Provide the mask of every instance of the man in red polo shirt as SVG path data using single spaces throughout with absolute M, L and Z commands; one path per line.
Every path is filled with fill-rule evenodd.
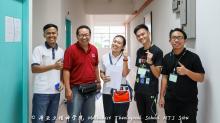
M 83 26 L 78 27 L 76 33 L 78 41 L 72 45 L 65 51 L 64 58 L 63 74 L 64 78 L 65 88 L 65 95 L 68 101 L 67 106 L 68 115 L 70 116 L 70 121 L 69 119 L 68 123 L 78 123 L 80 119 L 79 117 L 80 113 L 81 114 L 83 119 L 82 118 L 83 122 L 89 123 L 93 123 L 93 117 L 95 113 L 95 97 L 96 93 L 94 91 L 85 94 L 80 91 L 80 86 L 85 84 L 92 83 L 89 85 L 96 83 L 98 88 L 100 87 L 100 80 L 98 66 L 98 54 L 97 50 L 95 46 L 89 43 L 91 36 L 91 31 L 89 27 L 85 25 L 81 25 Z

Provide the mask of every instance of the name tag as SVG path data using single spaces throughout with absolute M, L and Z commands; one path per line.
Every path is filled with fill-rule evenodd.
M 172 72 L 169 76 L 169 81 L 176 83 L 177 81 L 177 75 L 176 74 L 172 74 Z
M 150 78 L 146 78 L 146 82 L 144 82 L 148 85 L 150 82 Z
M 143 75 L 145 75 L 147 71 L 150 71 L 148 69 L 142 68 L 138 68 L 138 74 Z

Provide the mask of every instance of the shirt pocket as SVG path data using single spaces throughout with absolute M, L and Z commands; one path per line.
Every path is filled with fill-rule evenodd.
M 96 66 L 97 63 L 95 54 L 89 54 L 88 60 L 90 61 L 93 66 Z

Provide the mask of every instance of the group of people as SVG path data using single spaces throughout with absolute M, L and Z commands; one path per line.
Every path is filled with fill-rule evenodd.
M 43 27 L 44 36 L 46 40 L 44 44 L 36 47 L 33 52 L 32 71 L 35 75 L 34 82 L 34 88 L 32 116 L 32 123 L 55 123 L 60 99 L 60 92 L 64 83 L 65 95 L 67 102 L 67 111 L 69 116 L 68 123 L 76 123 L 80 122 L 87 123 L 92 123 L 95 112 L 95 104 L 96 96 L 101 88 L 101 80 L 104 82 L 102 90 L 103 104 L 106 123 L 113 123 L 117 120 L 118 123 L 126 123 L 128 119 L 127 116 L 130 102 L 115 103 L 112 96 L 112 89 L 119 90 L 122 84 L 130 85 L 126 78 L 131 69 L 130 58 L 126 49 L 126 40 L 124 36 L 120 35 L 116 35 L 113 40 L 111 46 L 111 51 L 102 56 L 101 60 L 99 61 L 97 48 L 90 43 L 91 31 L 89 27 L 85 25 L 79 26 L 76 31 L 77 42 L 73 44 L 64 51 L 57 45 L 58 27 L 53 24 L 48 24 Z M 172 51 L 167 54 L 163 57 L 163 51 L 151 42 L 150 33 L 146 25 L 140 24 L 134 28 L 134 33 L 137 39 L 143 46 L 137 50 L 135 67 L 137 67 L 136 77 L 134 87 L 134 100 L 136 101 L 137 107 L 142 123 L 156 123 L 158 115 L 156 109 L 156 104 L 165 109 L 165 120 L 169 123 L 196 123 L 197 108 L 198 102 L 197 93 L 198 95 L 197 82 L 203 82 L 205 72 L 200 59 L 198 55 L 188 50 L 184 47 L 187 37 L 186 33 L 181 28 L 176 28 L 170 31 L 169 36 L 169 41 L 172 47 Z M 162 73 L 160 93 L 159 92 L 159 78 Z

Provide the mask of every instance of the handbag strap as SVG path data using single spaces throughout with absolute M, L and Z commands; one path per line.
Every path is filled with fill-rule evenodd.
M 126 79 L 125 82 L 126 80 L 125 84 L 120 83 L 122 84 L 120 85 L 130 85 Z

